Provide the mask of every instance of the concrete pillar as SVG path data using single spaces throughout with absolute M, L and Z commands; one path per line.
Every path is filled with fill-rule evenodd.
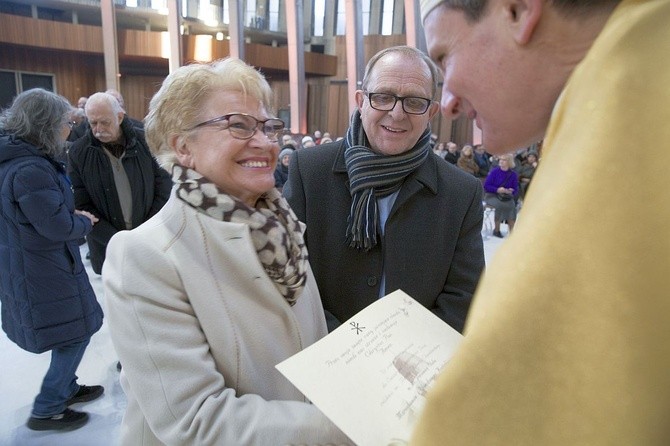
M 367 34 L 374 35 L 381 34 L 382 13 L 383 9 L 383 0 L 371 0 L 370 7 L 370 12 L 369 33 Z
M 405 33 L 404 27 L 405 21 L 404 0 L 394 0 L 394 9 L 392 30 L 392 34 L 397 35 Z
M 356 108 L 355 93 L 360 87 L 364 73 L 364 53 L 362 29 L 362 12 L 360 0 L 346 0 L 345 6 L 346 26 L 346 35 L 347 79 L 348 87 L 349 109 L 350 115 Z
M 292 133 L 307 133 L 306 106 L 306 88 L 304 62 L 304 49 L 303 0 L 285 0 L 288 49 L 289 75 L 290 103 L 290 128 Z
M 284 3 L 289 0 L 280 0 L 279 12 L 278 17 L 278 32 L 281 32 L 288 33 L 287 22 L 286 13 L 287 9 L 286 7 L 282 7 L 282 3 Z
M 170 53 L 169 54 L 169 71 L 170 73 L 174 71 L 178 68 L 183 65 L 182 37 L 180 31 L 181 23 L 180 4 L 179 0 L 167 0 L 168 12 L 168 29 Z
M 312 36 L 313 28 L 313 19 L 314 21 L 313 12 L 313 1 L 310 0 L 305 2 L 301 2 L 303 7 L 302 14 L 304 18 L 303 23 L 303 36 Z
M 106 89 L 114 89 L 120 91 L 119 67 L 118 62 L 118 46 L 116 22 L 115 12 L 113 0 L 101 0 L 101 12 L 103 40 L 103 47 L 105 74 L 105 81 Z
M 229 25 L 230 47 L 230 56 L 244 60 L 245 56 L 244 51 L 245 47 L 244 34 L 244 26 L 243 22 L 244 18 L 243 4 L 243 0 L 229 0 L 229 17 L 230 21 Z
M 323 39 L 326 44 L 326 54 L 335 54 L 335 26 L 336 10 L 337 2 L 333 1 L 327 1 L 325 4 L 325 10 L 324 33 Z
M 420 8 L 419 3 L 414 0 L 405 0 L 404 3 L 405 7 L 406 29 L 407 46 L 411 46 L 426 52 L 427 47 L 426 44 L 424 32 L 421 21 Z

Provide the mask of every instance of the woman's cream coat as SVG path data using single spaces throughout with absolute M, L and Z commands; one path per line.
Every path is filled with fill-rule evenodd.
M 133 445 L 181 444 L 186 445 L 280 445 L 292 443 L 342 443 L 348 440 L 333 424 L 275 369 L 276 364 L 305 348 L 326 334 L 324 315 L 315 281 L 310 269 L 306 286 L 295 306 L 290 307 L 266 274 L 256 254 L 247 225 L 220 221 L 198 212 L 177 198 L 174 194 L 159 213 L 139 228 L 118 233 L 110 242 L 103 274 L 110 332 L 123 368 L 121 382 L 129 400 L 122 426 L 122 444 Z

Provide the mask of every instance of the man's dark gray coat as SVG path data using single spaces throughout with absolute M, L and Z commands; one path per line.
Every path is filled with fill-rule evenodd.
M 483 218 L 481 182 L 431 153 L 423 164 L 407 177 L 392 208 L 385 227 L 385 234 L 374 248 L 367 252 L 350 248 L 345 242 L 345 233 L 352 199 L 348 186 L 348 176 L 344 159 L 344 142 L 339 142 L 295 151 L 289 170 L 289 178 L 282 191 L 299 219 L 307 224 L 306 237 L 310 259 L 331 330 L 337 323 L 332 316 L 342 323 L 377 299 L 383 268 L 386 276 L 386 293 L 401 289 L 425 306 L 458 331 L 462 331 L 474 291 L 484 266 L 484 257 L 481 231 Z

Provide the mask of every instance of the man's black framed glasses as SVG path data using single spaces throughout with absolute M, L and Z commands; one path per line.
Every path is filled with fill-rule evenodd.
M 276 142 L 285 127 L 284 120 L 273 118 L 261 121 L 250 115 L 243 113 L 231 113 L 208 120 L 191 127 L 188 131 L 205 126 L 218 123 L 222 123 L 227 126 L 220 129 L 227 129 L 233 138 L 244 140 L 252 138 L 258 128 L 271 141 Z
M 404 97 L 386 93 L 364 92 L 368 98 L 372 107 L 373 108 L 380 111 L 389 111 L 393 109 L 398 101 L 401 101 L 402 107 L 405 113 L 417 115 L 425 114 L 433 100 L 421 97 L 414 97 L 410 96 Z

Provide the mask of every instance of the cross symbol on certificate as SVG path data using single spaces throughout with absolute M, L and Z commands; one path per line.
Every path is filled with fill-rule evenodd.
M 365 328 L 366 327 L 359 327 L 361 326 L 357 323 L 355 322 L 350 322 L 351 327 L 352 325 L 352 330 L 356 330 L 356 334 L 360 334 Z

